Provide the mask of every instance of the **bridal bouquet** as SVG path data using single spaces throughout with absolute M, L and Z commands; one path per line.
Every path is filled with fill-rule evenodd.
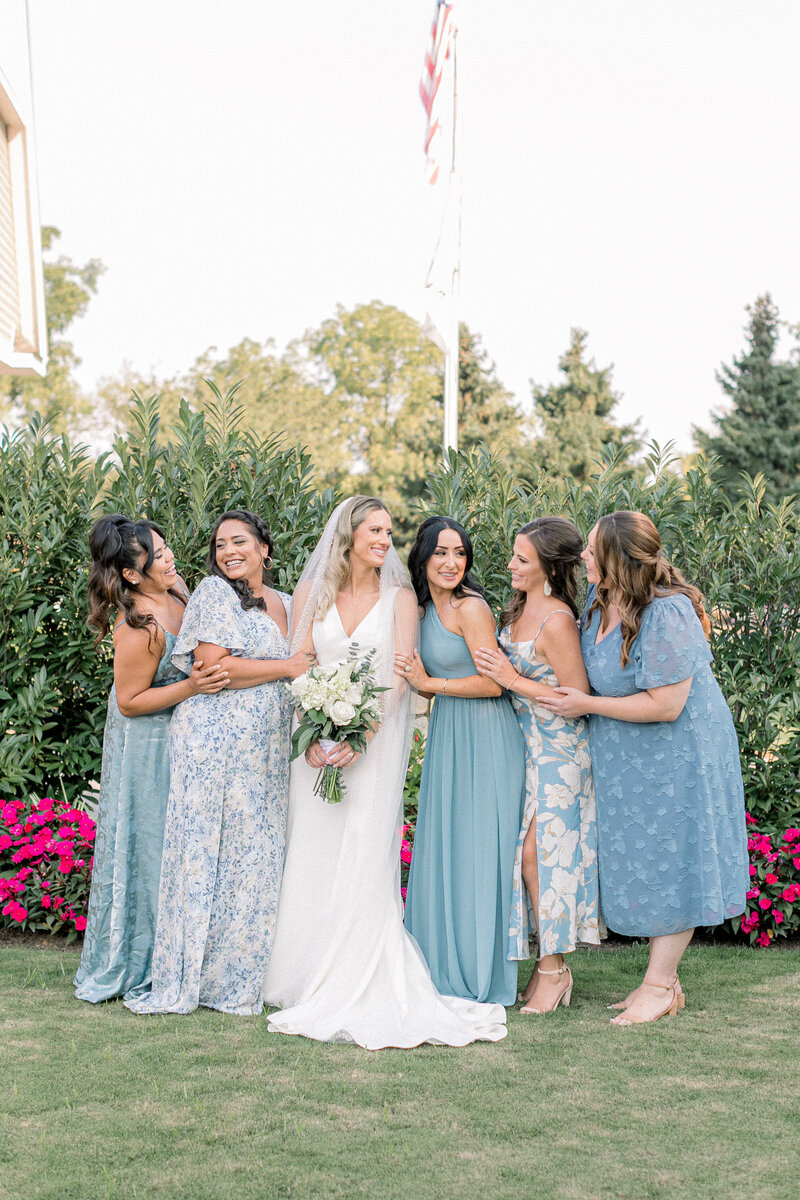
M 376 728 L 380 718 L 378 694 L 389 689 L 377 685 L 372 668 L 373 651 L 360 657 L 358 647 L 352 645 L 348 661 L 323 667 L 313 667 L 287 685 L 294 704 L 303 711 L 299 724 L 292 737 L 292 759 L 299 757 L 317 739 L 326 753 L 346 740 L 354 750 L 360 753 L 366 749 L 368 732 Z M 323 766 L 318 774 L 313 792 L 328 803 L 340 802 L 345 792 L 341 767 Z

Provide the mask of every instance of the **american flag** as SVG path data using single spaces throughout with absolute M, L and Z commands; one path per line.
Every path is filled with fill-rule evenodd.
M 420 96 L 427 115 L 427 123 L 425 141 L 426 165 L 429 181 L 433 186 L 437 182 L 442 158 L 447 162 L 453 151 L 448 142 L 447 135 L 452 136 L 453 103 L 452 90 L 446 78 L 442 89 L 443 78 L 450 75 L 454 66 L 454 50 L 453 39 L 456 29 L 453 0 L 436 0 L 429 47 L 426 53 L 420 85 Z

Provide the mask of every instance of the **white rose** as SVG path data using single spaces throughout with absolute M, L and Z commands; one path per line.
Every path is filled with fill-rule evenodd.
M 338 726 L 346 726 L 352 721 L 355 715 L 355 709 L 353 705 L 341 700 L 336 700 L 330 706 L 326 706 L 326 715 Z
M 363 696 L 363 689 L 360 685 L 352 684 L 347 690 L 343 698 L 347 702 L 353 705 L 357 705 L 361 703 Z

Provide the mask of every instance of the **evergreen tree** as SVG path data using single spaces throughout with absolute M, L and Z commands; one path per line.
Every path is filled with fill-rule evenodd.
M 730 409 L 713 417 L 717 432 L 712 434 L 694 427 L 695 440 L 701 451 L 718 457 L 721 483 L 730 491 L 735 492 L 744 472 L 752 476 L 762 472 L 766 481 L 765 500 L 775 503 L 787 495 L 800 493 L 800 366 L 775 358 L 780 327 L 779 312 L 768 293 L 747 308 L 750 318 L 747 334 L 748 349 L 729 366 L 723 365 L 716 378 L 731 403 Z
M 631 456 L 641 447 L 641 440 L 636 426 L 618 426 L 610 417 L 620 397 L 611 387 L 612 366 L 599 370 L 593 360 L 586 360 L 587 332 L 573 327 L 569 347 L 559 361 L 559 369 L 564 377 L 563 382 L 543 388 L 533 383 L 532 391 L 536 419 L 542 431 L 523 456 L 527 468 L 524 472 L 532 477 L 542 470 L 582 482 L 594 475 L 594 464 L 602 450 L 610 444 L 626 445 Z

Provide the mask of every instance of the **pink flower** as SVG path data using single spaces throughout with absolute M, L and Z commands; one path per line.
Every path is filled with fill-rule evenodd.
M 8 915 L 12 920 L 20 922 L 26 919 L 28 915 L 27 910 L 16 901 L 11 901 L 2 910 L 3 914 Z
M 57 896 L 53 898 L 53 907 L 57 908 L 63 905 L 64 901 L 63 897 Z
M 404 902 L 405 902 L 406 899 L 407 889 L 406 887 L 401 887 L 401 896 Z
M 41 897 L 41 904 L 42 908 L 47 909 L 51 907 L 52 903 L 52 897 L 48 894 L 46 894 Z
M 772 862 L 778 861 L 779 857 L 779 852 L 773 852 L 766 855 L 767 861 Z
M 77 916 L 74 921 L 74 926 L 76 930 L 81 931 L 85 930 L 87 922 L 85 916 Z
M 769 897 L 763 896 L 758 900 L 759 907 L 765 910 L 772 906 L 772 901 Z
M 752 889 L 746 893 L 746 899 L 749 900 L 758 898 L 760 895 L 760 889 L 756 887 Z
M 755 944 L 759 946 L 770 946 L 770 937 L 766 932 L 762 932 L 755 940 Z
M 12 845 L 14 840 L 9 834 L 4 834 L 0 836 L 0 851 L 6 850 L 8 848 Z
M 770 885 L 778 883 L 778 876 L 773 873 L 767 873 L 765 877 L 766 883 L 770 884 Z
M 2 809 L 2 818 L 7 824 L 15 821 L 18 810 L 23 807 L 21 802 L 11 801 L 13 802 L 6 802 Z
M 755 876 L 757 873 L 757 869 L 754 864 L 753 866 L 752 863 L 749 868 L 749 873 L 751 877 Z
M 784 841 L 789 842 L 796 841 L 800 836 L 800 828 L 790 827 L 785 832 L 783 839 Z
M 800 857 L 794 857 L 793 860 L 793 864 L 795 868 L 800 870 Z
M 782 891 L 782 899 L 791 903 L 796 899 L 797 891 L 797 885 L 789 885 Z
M 71 859 L 60 859 L 58 869 L 61 874 L 69 874 L 73 868 L 74 864 Z
M 772 915 L 774 920 L 776 924 L 781 924 L 784 919 L 784 914 L 778 910 L 774 910 Z
M 748 812 L 746 815 L 746 823 L 749 825 L 757 825 L 756 819 Z

